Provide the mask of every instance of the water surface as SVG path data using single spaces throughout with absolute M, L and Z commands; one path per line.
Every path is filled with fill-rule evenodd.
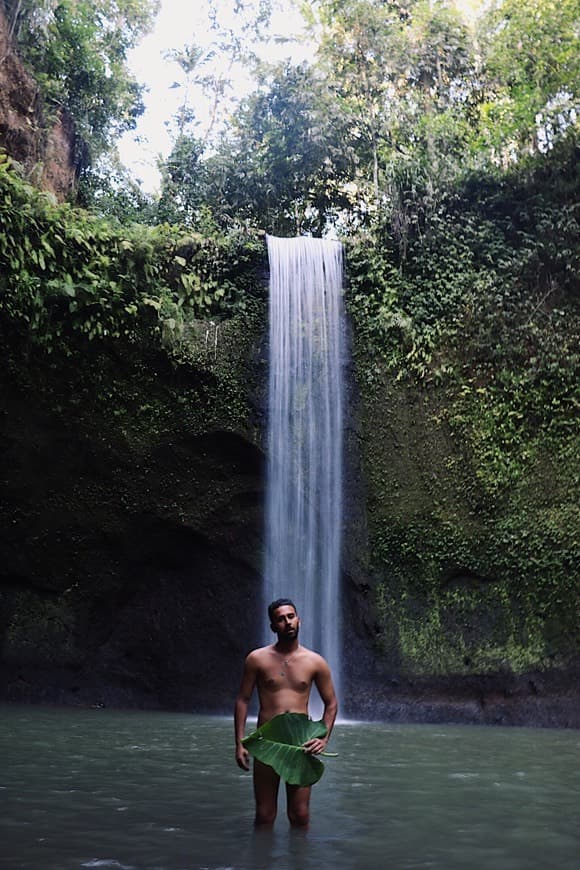
M 577 870 L 580 865 L 580 778 L 578 765 L 580 733 L 570 731 L 372 724 L 338 724 L 331 743 L 339 758 L 327 760 L 324 778 L 313 788 L 311 829 L 307 832 L 289 831 L 282 794 L 279 817 L 271 834 L 254 834 L 251 776 L 236 768 L 233 758 L 233 727 L 230 720 L 179 714 L 0 707 L 0 865 L 7 870 L 67 870 L 71 868 L 126 868 L 176 870 L 277 868 L 367 870 L 485 870 Z

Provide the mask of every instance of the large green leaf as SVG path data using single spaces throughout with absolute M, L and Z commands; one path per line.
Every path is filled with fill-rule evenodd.
M 318 757 L 304 751 L 303 744 L 313 738 L 323 738 L 328 731 L 322 721 L 312 721 L 307 715 L 299 713 L 285 713 L 277 715 L 243 740 L 244 745 L 251 755 L 263 763 L 272 767 L 287 784 L 302 786 L 312 785 L 320 779 L 325 767 Z

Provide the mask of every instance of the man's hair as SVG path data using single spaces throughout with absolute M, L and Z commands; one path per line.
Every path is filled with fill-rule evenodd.
M 285 606 L 291 606 L 296 613 L 296 607 L 293 601 L 287 598 L 281 598 L 273 601 L 268 607 L 268 615 L 271 623 L 273 622 L 274 614 L 276 610 L 280 607 Z

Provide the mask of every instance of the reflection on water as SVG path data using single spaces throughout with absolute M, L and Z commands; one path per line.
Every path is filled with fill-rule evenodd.
M 73 868 L 126 868 L 130 870 L 226 870 L 351 868 L 455 870 L 578 870 L 580 853 L 578 752 L 579 732 L 354 723 L 337 725 L 332 743 L 340 758 L 328 759 L 323 780 L 314 788 L 310 831 L 288 830 L 282 789 L 280 815 L 272 832 L 254 832 L 251 777 L 234 766 L 232 725 L 228 719 L 173 714 L 0 707 L 0 866 L 9 870 L 67 870 Z

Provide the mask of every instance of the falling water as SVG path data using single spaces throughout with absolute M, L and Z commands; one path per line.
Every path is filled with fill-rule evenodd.
M 270 352 L 268 464 L 266 517 L 265 604 L 281 596 L 293 599 L 301 619 L 300 642 L 324 655 L 331 667 L 336 685 L 340 677 L 340 605 L 339 586 L 342 510 L 342 433 L 343 401 L 342 350 L 344 329 L 342 307 L 342 247 L 338 242 L 302 237 L 284 239 L 267 236 L 270 270 Z

